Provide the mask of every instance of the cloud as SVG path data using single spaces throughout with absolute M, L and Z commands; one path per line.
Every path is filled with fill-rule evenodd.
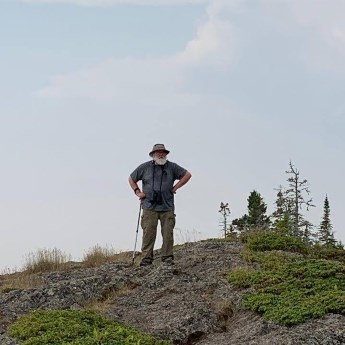
M 345 56 L 345 2 L 342 0 L 324 1 L 318 0 L 302 0 L 282 1 L 278 3 L 272 0 L 262 0 L 262 3 L 269 14 L 273 15 L 280 28 L 293 35 L 297 31 L 299 37 L 304 37 L 303 52 L 300 57 L 308 68 L 315 68 L 321 70 L 336 72 L 345 72 L 343 61 Z
M 37 92 L 40 97 L 86 98 L 123 102 L 135 101 L 151 104 L 163 103 L 188 104 L 198 101 L 199 95 L 190 90 L 194 75 L 211 73 L 232 68 L 240 55 L 239 48 L 246 36 L 252 38 L 254 27 L 235 27 L 232 19 L 236 10 L 243 18 L 251 7 L 250 2 L 237 0 L 212 0 L 206 7 L 206 18 L 198 27 L 194 38 L 187 42 L 184 49 L 170 56 L 156 57 L 136 57 L 110 58 L 87 69 L 51 77 L 47 86 Z M 338 0 L 327 2 L 306 0 L 300 1 L 285 1 L 261 0 L 256 8 L 262 18 L 272 18 L 272 30 L 285 31 L 285 36 L 294 38 L 295 42 L 290 39 L 289 54 L 306 69 L 336 73 L 345 71 L 343 60 L 345 53 L 345 2 Z M 198 3 L 205 2 L 200 0 L 166 0 L 123 0 L 123 3 L 150 4 L 167 4 Z M 120 0 L 87 1 L 83 0 L 70 0 L 69 3 L 110 5 L 120 3 Z M 262 41 L 263 52 L 267 48 L 268 42 Z
M 41 97 L 57 97 L 78 98 L 83 97 L 121 102 L 125 102 L 133 100 L 150 104 L 160 102 L 190 103 L 197 100 L 197 96 L 190 93 L 185 89 L 186 79 L 191 75 L 190 71 L 201 68 L 227 69 L 233 61 L 236 41 L 233 29 L 230 23 L 217 17 L 217 13 L 213 11 L 208 16 L 205 22 L 201 24 L 197 30 L 196 37 L 188 42 L 183 50 L 170 56 L 139 58 L 132 57 L 120 58 L 111 58 L 101 62 L 94 66 L 74 73 L 58 75 L 52 77 L 48 86 L 36 92 Z
M 127 5 L 125 4 L 132 5 L 157 5 L 161 6 L 168 5 L 196 4 L 201 4 L 209 2 L 209 0 L 23 0 L 21 1 L 26 3 L 41 4 L 66 4 L 84 6 L 101 7 L 105 6 L 120 5 L 118 4 Z
M 305 1 L 308 6 L 304 6 L 300 11 L 296 5 L 293 8 L 293 12 L 299 23 L 312 30 L 318 35 L 320 42 L 321 40 L 324 44 L 318 46 L 313 49 L 323 47 L 320 49 L 321 57 L 331 57 L 331 53 L 333 55 L 341 56 L 341 65 L 343 65 L 343 60 L 345 56 L 345 2 L 340 0 L 336 0 L 331 2 L 326 2 L 316 1 L 318 2 Z M 329 48 L 328 52 L 324 51 L 325 45 Z
M 199 27 L 196 38 L 188 42 L 184 50 L 176 55 L 176 59 L 181 63 L 198 63 L 205 59 L 212 60 L 213 63 L 219 65 L 227 65 L 233 56 L 235 45 L 235 37 L 233 28 L 230 22 L 227 22 L 216 18 L 208 21 L 206 24 Z
M 100 63 L 91 68 L 74 73 L 65 75 L 52 76 L 50 85 L 37 93 L 41 96 L 50 97 L 69 97 L 67 98 L 82 97 L 93 98 L 105 100 L 114 100 L 122 102 L 126 102 L 135 99 L 139 101 L 151 102 L 151 97 L 157 97 L 157 91 L 162 96 L 175 93 L 180 82 L 179 75 L 173 65 L 168 60 L 162 59 L 145 59 L 126 58 L 122 59 L 110 59 Z

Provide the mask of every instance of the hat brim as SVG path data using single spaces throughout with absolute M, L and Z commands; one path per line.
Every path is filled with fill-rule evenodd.
M 152 151 L 148 154 L 152 157 L 154 153 L 154 152 L 159 151 L 163 151 L 167 154 L 171 153 L 170 152 L 169 150 L 163 150 L 159 149 L 157 150 Z

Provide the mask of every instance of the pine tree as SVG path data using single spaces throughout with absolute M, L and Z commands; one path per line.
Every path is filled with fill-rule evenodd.
M 238 231 L 243 232 L 247 231 L 250 229 L 250 225 L 248 219 L 249 218 L 247 214 L 246 214 L 242 216 L 242 217 L 234 219 L 232 222 L 232 224 Z
M 237 226 L 240 231 L 244 231 L 252 229 L 268 229 L 270 222 L 270 218 L 266 215 L 267 207 L 263 200 L 259 192 L 255 191 L 251 192 L 247 200 L 248 202 L 248 214 L 246 214 L 240 218 L 233 221 L 232 224 Z
M 272 218 L 276 219 L 275 220 L 275 222 L 283 219 L 285 214 L 286 214 L 285 206 L 286 204 L 286 198 L 284 198 L 284 195 L 282 189 L 284 188 L 280 185 L 278 189 L 277 198 L 275 202 L 276 206 L 276 210 L 272 213 Z
M 292 223 L 290 218 L 288 214 L 286 214 L 280 219 L 275 221 L 274 224 L 274 230 L 282 234 L 287 235 L 291 235 L 292 233 L 291 231 L 292 227 Z
M 312 223 L 311 223 L 307 220 L 303 220 L 300 224 L 300 228 L 301 238 L 305 244 L 309 245 L 313 244 L 313 238 L 315 238 L 315 236 L 312 231 L 314 227 Z
M 334 247 L 336 244 L 336 242 L 332 228 L 333 228 L 330 219 L 330 208 L 328 199 L 327 194 L 324 201 L 324 211 L 322 220 L 319 227 L 318 234 L 318 239 L 321 244 L 327 246 Z
M 288 234 L 292 234 L 292 225 L 291 216 L 292 204 L 290 199 L 286 198 L 283 190 L 283 186 L 280 185 L 278 189 L 277 197 L 275 202 L 276 206 L 275 210 L 271 216 L 274 220 L 273 225 L 274 229 L 282 233 Z
M 237 238 L 237 234 L 236 229 L 233 225 L 229 225 L 226 230 L 225 237 L 226 238 L 236 239 Z
M 292 232 L 294 236 L 297 236 L 301 238 L 304 237 L 304 229 L 300 229 L 305 226 L 306 222 L 301 212 L 303 206 L 306 206 L 307 212 L 309 209 L 309 207 L 316 207 L 312 203 L 312 199 L 305 200 L 305 194 L 309 196 L 310 192 L 307 179 L 301 180 L 299 171 L 294 167 L 290 160 L 290 170 L 286 171 L 286 173 L 291 175 L 287 180 L 289 184 L 289 188 L 286 190 L 285 195 L 286 197 L 292 205 L 291 216 L 293 224 Z M 312 224 L 308 222 L 308 229 L 310 230 Z
M 269 225 L 270 221 L 269 217 L 266 214 L 267 209 L 267 205 L 264 203 L 263 199 L 260 194 L 256 191 L 254 190 L 250 195 L 248 198 L 248 214 L 249 218 L 248 220 L 251 225 L 261 229 L 263 228 L 267 229 L 268 225 Z

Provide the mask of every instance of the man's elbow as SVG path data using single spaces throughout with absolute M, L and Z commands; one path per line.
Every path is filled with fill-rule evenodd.
M 188 171 L 186 171 L 185 176 L 185 177 L 187 180 L 188 181 L 192 176 L 192 174 Z

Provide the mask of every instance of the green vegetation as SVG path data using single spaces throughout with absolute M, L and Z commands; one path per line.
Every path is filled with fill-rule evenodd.
M 89 311 L 59 310 L 38 310 L 20 318 L 13 324 L 9 328 L 9 335 L 19 340 L 21 345 L 121 345 L 169 345 L 169 342 L 155 339 L 136 330 L 114 322 L 107 319 L 93 312 Z
M 330 247 L 344 249 L 342 244 L 335 239 L 335 234 L 330 217 L 330 207 L 327 194 L 324 203 L 324 210 L 322 220 L 316 232 L 316 227 L 306 218 L 302 212 L 305 208 L 307 212 L 311 207 L 315 207 L 310 196 L 308 180 L 301 178 L 299 170 L 289 161 L 289 168 L 286 172 L 288 175 L 287 181 L 288 183 L 287 187 L 280 185 L 278 189 L 274 212 L 270 215 L 266 215 L 267 208 L 266 204 L 260 194 L 255 190 L 251 192 L 248 198 L 248 212 L 241 217 L 232 220 L 230 229 L 225 226 L 228 219 L 224 215 L 223 228 L 225 237 L 230 237 L 234 240 L 239 239 L 242 241 L 246 238 L 249 232 L 260 230 L 263 231 L 274 231 L 284 235 L 289 235 L 302 240 L 306 245 L 310 246 L 317 244 L 326 247 Z M 220 212 L 224 213 L 223 205 L 230 211 L 229 205 L 221 203 L 221 208 Z
M 312 203 L 312 198 L 309 198 L 310 192 L 308 182 L 307 180 L 300 177 L 300 173 L 298 169 L 289 161 L 290 170 L 285 172 L 290 176 L 287 180 L 288 184 L 288 187 L 285 192 L 285 204 L 286 202 L 285 210 L 289 210 L 287 215 L 292 222 L 292 235 L 302 238 L 307 244 L 310 240 L 311 232 L 313 225 L 303 217 L 301 211 L 304 206 L 308 211 L 310 207 L 316 207 Z
M 342 262 L 345 264 L 345 252 L 344 248 L 340 245 L 336 247 L 330 247 L 318 244 L 308 247 L 308 252 L 310 257 L 315 258 L 322 258 L 330 260 L 334 260 Z
M 319 241 L 320 244 L 329 247 L 335 247 L 337 241 L 336 241 L 334 236 L 333 227 L 330 220 L 330 207 L 327 195 L 325 198 L 324 205 L 324 212 L 322 220 L 319 227 L 318 233 L 317 233 Z
M 317 318 L 331 312 L 345 314 L 345 266 L 343 262 L 324 259 L 322 253 L 328 256 L 335 254 L 339 257 L 344 258 L 345 252 L 342 248 L 334 249 L 331 254 L 329 248 L 327 252 L 320 252 L 308 246 L 303 247 L 300 239 L 274 232 L 257 232 L 247 237 L 247 247 L 242 257 L 247 261 L 258 265 L 261 269 L 245 268 L 240 268 L 230 272 L 228 276 L 230 282 L 237 288 L 251 288 L 249 292 L 244 294 L 244 305 L 248 308 L 259 313 L 265 318 L 286 326 L 296 325 L 312 318 Z M 315 257 L 318 252 L 318 258 Z
M 249 213 L 244 215 L 241 218 L 232 220 L 232 225 L 236 227 L 240 232 L 244 232 L 249 231 L 253 229 L 268 229 L 270 224 L 270 218 L 266 215 L 267 207 L 263 199 L 260 194 L 254 190 L 250 194 L 247 200 L 248 204 L 247 208 Z
M 283 235 L 278 232 L 258 232 L 253 236 L 249 236 L 247 240 L 247 245 L 248 249 L 256 251 L 278 250 L 282 250 L 301 253 L 306 252 L 306 247 L 303 241 L 296 237 L 288 235 Z

